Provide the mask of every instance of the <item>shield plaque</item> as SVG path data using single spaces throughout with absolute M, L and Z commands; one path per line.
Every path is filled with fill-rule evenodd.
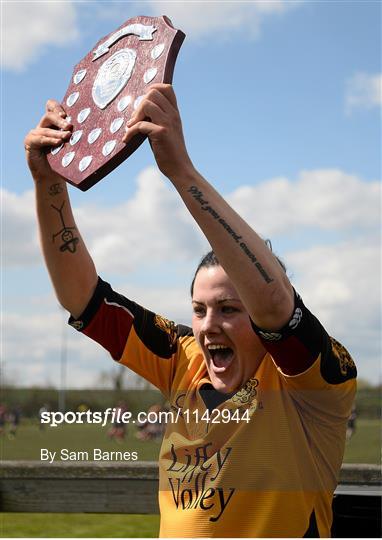
M 177 55 L 185 37 L 183 32 L 174 28 L 168 17 L 152 17 L 140 16 L 127 20 L 120 28 L 101 39 L 85 57 L 75 66 L 69 86 L 63 100 L 62 104 L 73 126 L 73 130 L 70 140 L 64 144 L 49 151 L 48 158 L 51 167 L 69 182 L 85 192 L 125 160 L 142 144 L 147 136 L 137 135 L 126 145 L 122 141 L 126 124 L 153 83 L 171 83 Z

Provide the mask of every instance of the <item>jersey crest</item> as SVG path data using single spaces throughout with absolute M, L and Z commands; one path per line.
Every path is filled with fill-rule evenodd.
M 160 315 L 156 314 L 154 320 L 155 326 L 164 332 L 168 335 L 169 341 L 170 346 L 172 346 L 176 343 L 177 335 L 174 323 L 165 318 Z
M 349 372 L 353 372 L 356 368 L 354 362 L 349 353 L 344 346 L 332 337 L 330 337 L 332 348 L 333 355 L 338 359 L 339 367 L 341 373 L 344 377 L 348 376 Z

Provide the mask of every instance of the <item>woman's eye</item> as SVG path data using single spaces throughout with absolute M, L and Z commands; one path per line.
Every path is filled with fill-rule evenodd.
M 195 315 L 199 316 L 203 316 L 205 311 L 203 308 L 194 308 L 193 311 Z
M 231 306 L 224 306 L 222 309 L 223 313 L 227 313 L 226 314 L 232 313 L 238 311 L 237 308 L 235 308 Z

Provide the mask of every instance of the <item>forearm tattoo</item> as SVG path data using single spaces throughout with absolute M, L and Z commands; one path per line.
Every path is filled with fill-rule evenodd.
M 62 243 L 60 246 L 60 252 L 68 251 L 71 253 L 75 253 L 79 242 L 79 238 L 72 232 L 76 230 L 76 227 L 69 227 L 65 225 L 63 215 L 63 208 L 65 204 L 64 200 L 60 208 L 53 205 L 50 206 L 57 211 L 60 217 L 62 229 L 52 236 L 53 244 L 57 236 L 61 236 Z
M 266 283 L 271 283 L 274 279 L 269 276 L 261 264 L 243 240 L 241 235 L 238 235 L 232 228 L 211 206 L 208 200 L 204 199 L 203 193 L 195 186 L 191 186 L 188 191 L 192 196 L 201 206 L 202 210 L 208 213 L 221 225 L 240 247 L 245 254 L 252 262 Z
M 62 193 L 63 192 L 63 188 L 61 184 L 62 183 L 56 183 L 51 185 L 50 184 L 48 191 L 49 195 L 52 196 L 52 197 Z

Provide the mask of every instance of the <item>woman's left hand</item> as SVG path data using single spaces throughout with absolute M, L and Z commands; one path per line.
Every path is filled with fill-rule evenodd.
M 136 135 L 140 133 L 148 136 L 156 161 L 161 172 L 171 180 L 176 180 L 177 177 L 183 177 L 188 172 L 193 170 L 193 165 L 188 155 L 184 139 L 181 120 L 174 91 L 171 84 L 153 84 L 145 96 L 127 125 L 127 131 L 123 138 L 123 142 L 127 143 Z

